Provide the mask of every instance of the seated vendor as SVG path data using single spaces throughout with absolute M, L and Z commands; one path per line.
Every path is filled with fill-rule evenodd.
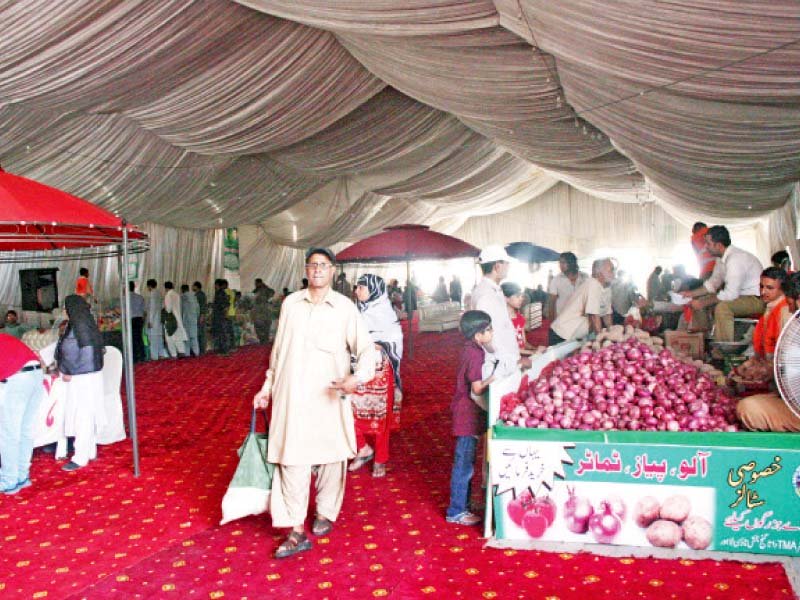
M 753 336 L 753 347 L 754 355 L 736 369 L 736 374 L 746 381 L 767 381 L 772 379 L 772 359 L 780 332 L 788 321 L 791 315 L 785 293 L 788 277 L 784 270 L 770 266 L 762 272 L 760 280 L 760 296 L 766 307 L 765 313 L 759 318 Z
M 18 339 L 21 339 L 25 333 L 34 328 L 19 323 L 18 318 L 18 313 L 14 310 L 8 310 L 6 316 L 4 324 L 0 328 L 2 332 L 10 335 Z
M 612 313 L 610 284 L 614 279 L 614 263 L 608 258 L 595 260 L 592 266 L 592 276 L 580 285 L 566 303 L 563 309 L 552 324 L 549 332 L 548 345 L 554 345 L 567 340 L 575 340 L 584 338 L 591 333 L 599 333 L 602 329 L 612 326 Z
M 759 289 L 759 278 L 763 267 L 756 256 L 732 245 L 728 230 L 723 226 L 715 226 L 708 229 L 706 236 L 706 247 L 710 254 L 718 259 L 712 275 L 703 286 L 693 290 L 682 292 L 684 296 L 692 298 L 692 329 L 700 331 L 708 329 L 706 310 L 713 308 L 715 326 L 714 331 L 714 339 L 718 342 L 734 342 L 734 317 L 742 317 L 764 313 L 764 304 L 758 295 Z
M 750 360 L 761 360 L 767 362 L 769 377 L 773 373 L 771 363 L 780 329 L 776 333 L 776 327 L 783 327 L 796 309 L 800 295 L 800 274 L 794 274 L 784 281 L 783 287 L 784 295 L 770 290 L 780 277 L 776 272 L 782 270 L 772 267 L 765 270 L 761 279 L 762 298 L 767 304 L 767 312 L 759 321 L 754 339 L 754 350 L 763 352 L 762 358 L 755 357 Z M 800 432 L 800 417 L 792 412 L 777 391 L 745 397 L 737 405 L 737 415 L 747 429 L 759 431 L 786 432 Z M 741 371 L 746 363 L 737 370 Z

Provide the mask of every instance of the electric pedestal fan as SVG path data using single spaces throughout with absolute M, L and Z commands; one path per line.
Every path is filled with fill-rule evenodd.
M 775 380 L 781 396 L 791 411 L 800 418 L 800 310 L 793 314 L 789 321 L 780 334 L 774 354 L 774 362 Z

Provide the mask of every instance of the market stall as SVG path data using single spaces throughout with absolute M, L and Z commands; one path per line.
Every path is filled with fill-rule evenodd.
M 567 341 L 537 359 L 528 373 L 502 380 L 490 388 L 488 447 L 491 493 L 487 495 L 486 535 L 535 549 L 551 541 L 577 545 L 596 544 L 739 552 L 800 556 L 800 447 L 796 434 L 740 432 L 732 410 L 736 402 L 717 384 L 715 371 L 633 337 L 595 350 Z
M 416 260 L 437 259 L 445 260 L 449 259 L 478 256 L 479 249 L 457 238 L 436 232 L 423 225 L 398 225 L 387 228 L 382 232 L 364 239 L 346 248 L 337 254 L 337 263 L 360 263 L 367 264 L 401 262 L 406 262 L 406 283 L 411 281 L 411 262 Z M 408 311 L 408 330 L 407 353 L 409 358 L 413 357 L 413 313 L 415 308 L 411 307 Z
M 117 256 L 121 303 L 120 323 L 123 342 L 126 394 L 128 406 L 128 425 L 133 448 L 133 466 L 136 477 L 140 474 L 132 350 L 129 291 L 127 284 L 130 255 L 146 252 L 149 248 L 147 236 L 142 232 L 119 217 L 93 204 L 65 192 L 26 178 L 0 170 L 0 205 L 4 206 L 0 220 L 0 263 L 42 263 L 69 260 L 82 260 Z

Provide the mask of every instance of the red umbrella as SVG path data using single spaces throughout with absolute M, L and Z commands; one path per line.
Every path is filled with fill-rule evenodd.
M 382 232 L 360 241 L 343 250 L 337 256 L 337 261 L 344 263 L 356 262 L 365 263 L 401 262 L 429 259 L 447 259 L 479 256 L 479 249 L 457 238 L 436 232 L 423 225 L 399 225 L 387 228 Z
M 82 258 L 106 256 L 110 253 L 99 248 L 121 244 L 124 237 L 134 241 L 129 251 L 146 250 L 146 235 L 131 225 L 127 225 L 121 218 L 93 204 L 65 192 L 23 177 L 0 170 L 0 252 L 24 252 L 58 250 L 62 251 L 84 248 L 97 248 L 90 255 L 82 254 Z M 65 257 L 64 252 L 58 254 L 59 260 Z M 0 261 L 7 261 L 8 257 L 3 257 Z M 123 236 L 123 227 L 127 230 Z
M 0 263 L 95 258 L 113 256 L 119 256 L 120 278 L 123 313 L 123 345 L 130 434 L 133 446 L 134 474 L 139 476 L 139 459 L 132 352 L 129 296 L 124 274 L 128 272 L 128 254 L 143 252 L 148 249 L 147 235 L 119 217 L 93 204 L 65 192 L 23 177 L 7 173 L 0 168 Z
M 450 259 L 468 257 L 478 257 L 480 249 L 457 238 L 429 230 L 428 226 L 405 224 L 386 228 L 383 232 L 360 241 L 341 251 L 337 256 L 337 261 L 341 263 L 372 263 L 405 262 L 407 267 L 407 285 L 410 280 L 410 262 L 414 260 L 439 259 Z M 413 356 L 413 310 L 409 310 L 408 318 L 409 328 L 409 340 L 408 346 L 409 356 Z

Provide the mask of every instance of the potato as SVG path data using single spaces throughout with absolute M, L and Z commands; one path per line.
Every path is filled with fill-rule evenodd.
M 660 518 L 664 520 L 669 520 L 678 523 L 682 523 L 688 516 L 691 509 L 691 505 L 689 500 L 686 496 L 680 495 L 673 495 L 666 499 L 660 509 Z
M 646 496 L 639 499 L 635 505 L 633 513 L 634 519 L 638 526 L 643 528 L 648 526 L 654 521 L 658 519 L 660 514 L 660 504 L 657 499 L 651 496 Z
M 680 526 L 672 521 L 668 520 L 656 520 L 646 529 L 646 536 L 649 542 L 654 546 L 659 547 L 673 548 L 682 540 L 682 530 Z
M 683 539 L 690 548 L 697 550 L 701 550 L 706 548 L 710 545 L 712 538 L 712 527 L 710 522 L 701 516 L 689 516 L 682 525 Z

